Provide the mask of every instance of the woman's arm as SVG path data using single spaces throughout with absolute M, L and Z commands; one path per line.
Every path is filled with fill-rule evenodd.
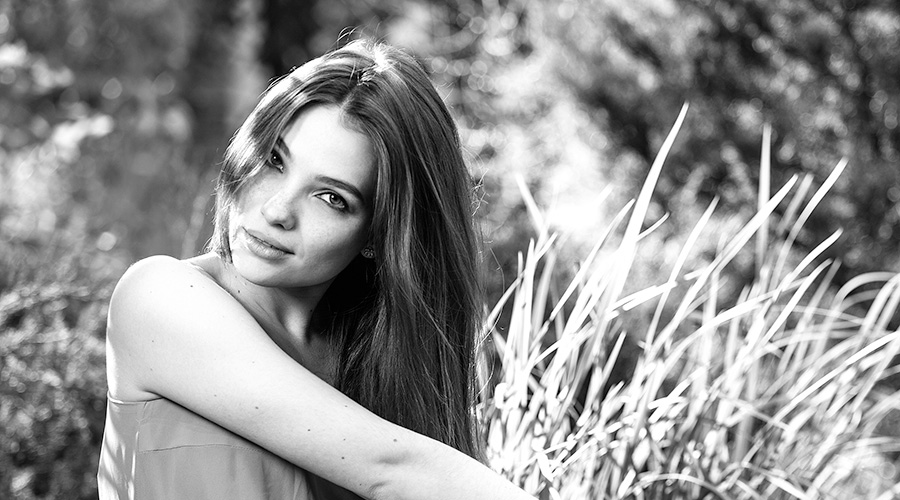
M 108 329 L 108 357 L 111 394 L 121 399 L 167 398 L 248 439 L 299 466 L 369 499 L 525 499 L 529 496 L 475 460 L 443 444 L 377 417 L 302 367 L 276 346 L 246 310 L 230 295 L 190 265 L 168 257 L 152 257 L 133 265 L 119 282 L 111 300 Z

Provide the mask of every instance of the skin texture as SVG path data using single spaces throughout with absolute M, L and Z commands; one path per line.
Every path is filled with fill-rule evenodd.
M 331 281 L 363 248 L 367 240 L 376 174 L 370 142 L 367 137 L 344 126 L 339 107 L 334 106 L 313 106 L 300 114 L 284 131 L 265 169 L 253 179 L 241 194 L 231 215 L 229 232 L 234 266 L 243 277 L 257 285 L 285 289 L 290 293 L 320 296 Z M 255 252 L 257 238 L 261 238 L 288 252 Z
M 233 266 L 221 266 L 214 262 L 203 267 L 218 279 L 258 320 L 282 349 L 326 380 L 331 380 L 330 357 L 323 341 L 308 330 L 311 313 L 333 279 L 365 246 L 368 238 L 376 173 L 369 139 L 345 125 L 340 109 L 335 106 L 312 106 L 304 111 L 284 129 L 265 167 L 241 192 L 231 214 L 229 232 Z
M 127 402 L 166 398 L 256 443 L 300 467 L 369 499 L 514 499 L 531 498 L 464 453 L 377 417 L 329 385 L 328 348 L 308 328 L 311 312 L 332 279 L 362 249 L 367 240 L 374 177 L 368 140 L 345 125 L 336 106 L 308 108 L 284 130 L 282 150 L 246 189 L 232 215 L 233 265 L 209 254 L 184 262 L 168 257 L 146 258 L 130 268 L 118 283 L 110 303 L 107 343 L 107 364 L 110 396 Z M 353 196 L 343 184 L 353 185 L 361 196 Z M 272 251 L 260 238 L 282 249 Z

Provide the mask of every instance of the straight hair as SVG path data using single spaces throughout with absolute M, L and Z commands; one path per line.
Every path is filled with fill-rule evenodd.
M 474 380 L 476 339 L 482 309 L 476 233 L 473 220 L 473 185 L 461 153 L 459 135 L 452 117 L 419 62 L 405 52 L 379 42 L 360 39 L 301 66 L 273 84 L 231 140 L 217 184 L 215 226 L 211 249 L 230 261 L 228 226 L 230 210 L 245 184 L 263 168 L 278 136 L 300 112 L 315 104 L 339 106 L 348 126 L 366 135 L 371 141 L 377 176 L 370 236 L 376 259 L 355 258 L 334 280 L 315 310 L 312 326 L 328 336 L 337 358 L 335 387 L 382 418 L 440 441 L 481 460 L 482 456 L 474 424 Z

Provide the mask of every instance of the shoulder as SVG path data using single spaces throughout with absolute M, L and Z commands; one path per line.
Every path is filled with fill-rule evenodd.
M 189 350 L 190 332 L 201 332 L 223 315 L 241 316 L 244 309 L 205 272 L 195 264 L 166 256 L 153 256 L 138 261 L 127 270 L 116 285 L 110 301 L 107 326 L 107 349 L 108 377 L 111 394 L 119 399 L 128 400 L 150 399 L 156 396 L 143 385 L 148 373 L 164 366 L 166 359 L 179 352 Z
M 189 263 L 167 256 L 153 256 L 141 260 L 130 266 L 117 283 L 110 300 L 108 334 L 112 335 L 128 331 L 133 319 L 148 319 L 146 315 L 156 312 L 163 312 L 177 305 L 185 293 L 184 289 L 199 285 L 202 280 L 210 281 Z
M 217 298 L 221 300 L 229 297 L 204 269 L 188 261 L 179 260 L 168 256 L 158 255 L 143 259 L 130 266 L 120 279 L 113 292 L 110 305 L 110 317 L 119 315 L 130 316 L 137 314 L 144 315 L 162 306 L 167 312 L 170 308 L 176 311 L 188 305 L 183 299 L 191 298 L 194 304 L 201 305 L 204 301 L 195 302 L 206 296 L 210 299 Z
M 113 294 L 114 301 L 124 295 L 137 292 L 148 287 L 167 286 L 174 279 L 179 282 L 203 277 L 197 268 L 186 261 L 179 260 L 169 256 L 157 255 L 145 258 L 131 265 L 122 276 L 117 284 Z
M 174 277 L 184 277 L 189 271 L 188 264 L 169 256 L 159 255 L 145 258 L 131 265 L 119 280 L 113 292 L 111 301 L 113 305 L 132 295 L 139 293 L 147 287 L 160 286 L 168 279 Z

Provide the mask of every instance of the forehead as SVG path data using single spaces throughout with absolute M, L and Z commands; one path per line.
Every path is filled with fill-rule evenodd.
M 370 200 L 374 190 L 376 175 L 376 165 L 371 141 L 369 137 L 351 127 L 337 105 L 314 105 L 302 109 L 283 130 L 280 136 L 286 148 L 289 160 L 312 175 L 332 177 L 354 185 Z

